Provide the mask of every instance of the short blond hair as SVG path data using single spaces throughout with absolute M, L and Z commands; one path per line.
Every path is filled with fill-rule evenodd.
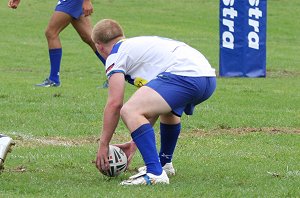
M 104 20 L 100 20 L 94 27 L 92 31 L 92 39 L 94 43 L 98 43 L 100 42 L 106 44 L 108 43 L 114 39 L 120 37 L 124 37 L 124 33 L 122 28 L 118 22 L 114 20 L 110 19 L 102 19 Z

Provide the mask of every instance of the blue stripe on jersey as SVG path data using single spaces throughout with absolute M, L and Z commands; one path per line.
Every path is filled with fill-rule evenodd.
M 115 70 L 111 71 L 111 72 L 107 74 L 107 78 L 108 78 L 112 75 L 116 73 L 121 73 L 125 74 L 123 70 Z
M 110 55 L 113 54 L 117 53 L 120 46 L 123 42 L 125 39 L 121 39 L 123 40 L 118 41 L 113 47 L 110 53 Z

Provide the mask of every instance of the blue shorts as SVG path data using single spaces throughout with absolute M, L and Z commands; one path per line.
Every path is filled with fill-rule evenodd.
M 174 75 L 174 74 L 163 72 L 165 73 L 160 74 L 154 79 L 149 82 L 145 85 L 153 89 L 161 95 L 169 105 L 172 109 L 172 113 L 180 117 L 181 117 L 184 111 L 188 115 L 193 115 L 194 107 L 199 104 L 208 99 L 213 93 L 216 87 L 216 77 L 193 77 Z
M 55 11 L 59 11 L 68 14 L 74 18 L 77 19 L 83 14 L 83 10 L 82 8 L 83 4 L 83 0 L 59 0 L 55 9 Z

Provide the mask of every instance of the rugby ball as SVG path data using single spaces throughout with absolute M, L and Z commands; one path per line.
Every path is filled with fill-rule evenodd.
M 123 150 L 118 147 L 113 145 L 109 145 L 108 158 L 110 167 L 108 172 L 102 173 L 105 175 L 111 177 L 115 177 L 119 175 L 126 170 L 127 166 L 127 157 L 123 151 Z

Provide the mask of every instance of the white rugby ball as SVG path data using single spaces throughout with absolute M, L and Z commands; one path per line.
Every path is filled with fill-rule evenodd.
M 118 147 L 113 145 L 109 145 L 108 158 L 110 166 L 110 168 L 108 172 L 104 174 L 110 177 L 114 177 L 119 175 L 126 170 L 127 166 L 127 157 L 123 151 L 123 150 Z

